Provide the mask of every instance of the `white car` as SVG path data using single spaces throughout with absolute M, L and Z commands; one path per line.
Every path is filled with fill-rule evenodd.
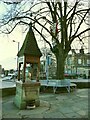
M 2 81 L 9 80 L 13 79 L 13 75 L 11 74 L 9 74 L 9 75 L 3 78 L 2 77 Z
M 1 78 L 5 77 L 4 76 L 4 74 L 1 74 Z

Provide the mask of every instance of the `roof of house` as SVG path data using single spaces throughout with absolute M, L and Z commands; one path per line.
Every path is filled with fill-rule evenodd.
M 25 55 L 37 56 L 41 57 L 42 55 L 42 54 L 38 46 L 34 33 L 32 29 L 32 26 L 30 26 L 29 30 L 26 36 L 22 46 L 20 50 L 17 55 L 19 57 Z

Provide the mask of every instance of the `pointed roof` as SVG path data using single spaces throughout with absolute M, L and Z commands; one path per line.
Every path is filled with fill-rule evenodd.
M 36 39 L 34 33 L 32 29 L 32 25 L 30 25 L 30 27 L 25 39 L 21 48 L 17 55 L 19 57 L 25 55 L 37 56 L 41 57 L 42 55 L 41 51 L 40 50 L 36 41 Z

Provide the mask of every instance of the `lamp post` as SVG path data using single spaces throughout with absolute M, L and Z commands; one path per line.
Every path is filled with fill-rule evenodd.
M 12 41 L 18 44 L 18 53 L 19 51 L 19 46 L 20 42 L 14 40 Z M 18 55 L 17 57 L 17 72 L 18 70 Z
M 46 58 L 46 73 L 47 81 L 48 83 L 49 75 L 49 66 L 51 63 L 51 57 L 50 59 L 51 55 L 52 54 L 47 53 Z

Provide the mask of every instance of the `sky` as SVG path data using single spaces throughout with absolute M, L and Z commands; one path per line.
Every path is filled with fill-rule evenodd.
M 18 46 L 18 42 L 20 42 L 20 45 L 19 46 L 20 48 L 23 42 L 22 28 L 21 27 L 17 27 L 12 33 L 13 34 L 8 35 L 2 34 L 0 34 L 0 64 L 1 64 L 3 68 L 8 69 L 13 68 L 11 69 L 16 69 L 17 61 L 16 63 L 17 59 Z M 2 14 L 2 12 L 3 14 L 6 10 L 4 5 L 0 2 L 0 18 Z M 16 42 L 13 42 L 14 39 Z
M 19 26 L 17 27 L 16 27 L 12 33 L 7 35 L 5 34 L 0 34 L 0 64 L 1 64 L 3 68 L 8 69 L 12 69 L 10 68 L 15 69 L 17 68 L 17 60 L 18 46 L 18 41 L 19 43 L 19 51 L 21 47 L 25 38 L 26 33 L 22 33 L 23 28 Z M 13 42 L 14 39 L 15 42 Z
M 23 27 L 19 26 L 17 27 L 16 27 L 12 33 L 8 35 L 2 34 L 0 34 L 0 65 L 2 65 L 2 68 L 9 69 L 17 69 L 17 60 L 18 46 L 18 41 L 19 43 L 19 49 L 20 49 L 22 45 L 25 38 L 26 32 L 24 35 L 23 31 Z M 6 12 L 6 11 L 10 8 L 6 7 L 6 5 L 2 4 L 2 3 L 0 0 L 0 17 L 2 17 L 2 14 Z M 21 0 L 5 0 L 7 1 L 9 2 L 14 1 L 19 1 Z M 13 42 L 13 40 L 15 41 L 17 42 Z M 2 0 L 2 1 L 6 1 L 4 0 Z
M 23 28 L 19 26 L 18 27 L 14 29 L 14 30 L 10 35 L 0 34 L 0 66 L 1 64 L 3 68 L 8 69 L 16 69 L 17 67 L 17 60 L 18 46 L 18 41 L 19 43 L 19 49 L 20 49 L 23 43 L 25 36 L 25 35 L 23 32 L 22 34 Z M 0 18 L 3 12 L 4 14 L 7 9 L 0 1 Z M 17 42 L 13 42 L 13 40 L 15 41 Z
M 23 28 L 19 26 L 17 27 L 16 27 L 12 33 L 8 35 L 4 34 L 0 34 L 0 65 L 2 65 L 2 68 L 9 69 L 16 69 L 17 67 L 17 60 L 18 46 L 18 41 L 19 43 L 19 49 L 20 49 L 23 43 L 25 36 L 26 35 L 22 34 L 22 30 Z M 0 17 L 2 17 L 2 14 L 6 12 L 8 8 L 6 8 L 6 6 L 0 2 Z M 15 42 L 12 41 L 14 40 Z M 11 0 L 7 0 L 9 1 Z
M 18 48 L 18 42 L 22 41 L 21 40 L 21 35 L 20 37 L 21 32 L 20 34 L 19 30 L 15 32 L 15 34 L 10 35 L 6 36 L 8 35 L 0 35 L 0 63 L 2 66 L 3 67 L 7 69 L 11 68 L 10 67 L 10 64 L 8 67 L 8 63 L 6 66 L 6 62 L 7 64 L 10 60 L 10 57 L 15 64 L 15 60 L 17 56 Z M 21 46 L 22 45 L 19 45 L 19 49 Z M 14 39 L 16 42 L 13 42 Z M 13 67 L 16 65 L 11 66 Z

